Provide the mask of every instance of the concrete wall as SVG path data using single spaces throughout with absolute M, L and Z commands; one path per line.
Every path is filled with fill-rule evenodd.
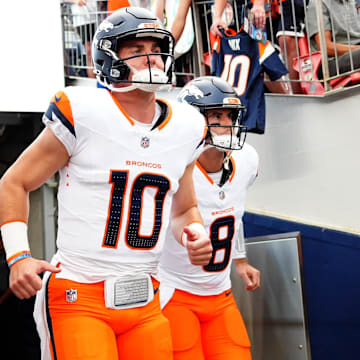
M 250 134 L 247 141 L 256 148 L 260 156 L 260 176 L 248 193 L 247 211 L 348 232 L 360 233 L 360 223 L 359 219 L 360 209 L 360 167 L 358 158 L 360 153 L 360 117 L 358 107 L 360 99 L 360 88 L 331 95 L 324 98 L 306 97 L 266 96 L 267 112 L 267 125 L 265 135 Z
M 248 193 L 246 210 L 250 212 L 347 232 L 360 233 L 360 167 L 358 158 L 360 153 L 360 116 L 359 112 L 360 94 L 360 86 L 349 90 L 332 93 L 325 97 L 276 95 L 270 94 L 266 95 L 266 130 L 264 135 L 248 134 L 247 142 L 255 147 L 260 157 L 260 170 L 258 178 Z M 169 93 L 160 93 L 161 97 L 175 98 L 178 92 L 178 88 Z

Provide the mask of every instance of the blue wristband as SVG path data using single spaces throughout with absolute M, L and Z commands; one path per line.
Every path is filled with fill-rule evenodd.
M 17 262 L 26 258 L 32 257 L 30 252 L 26 251 L 27 252 L 23 252 L 18 255 L 14 257 L 8 262 L 8 266 L 9 268 Z

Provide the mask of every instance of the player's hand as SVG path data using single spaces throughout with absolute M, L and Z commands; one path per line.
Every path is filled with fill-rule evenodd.
M 210 28 L 210 30 L 215 36 L 222 37 L 222 35 L 220 31 L 220 28 L 222 28 L 226 30 L 228 27 L 226 23 L 220 18 L 214 18 L 214 20 Z
M 255 268 L 247 263 L 246 259 L 235 259 L 235 265 L 237 273 L 243 280 L 244 281 L 246 286 L 246 290 L 250 291 L 254 291 L 260 287 L 260 271 Z
M 212 256 L 212 247 L 211 242 L 207 234 L 198 231 L 190 228 L 187 225 L 184 229 L 184 233 L 187 235 L 187 239 L 186 246 L 188 253 L 190 261 L 193 265 L 199 265 L 203 266 L 208 264 Z
M 254 16 L 254 22 L 257 29 L 265 29 L 266 19 L 265 9 L 263 5 L 256 5 L 254 4 L 251 10 L 251 12 Z
M 39 275 L 41 273 L 45 271 L 49 271 L 55 273 L 61 272 L 61 269 L 54 266 L 47 262 L 43 260 L 39 260 L 32 258 L 27 258 L 13 265 L 10 270 L 10 288 L 15 295 L 20 299 L 29 298 L 34 295 L 35 295 L 37 291 L 41 289 L 42 285 L 42 280 Z

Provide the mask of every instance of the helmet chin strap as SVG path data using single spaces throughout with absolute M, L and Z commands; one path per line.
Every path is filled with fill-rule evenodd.
M 228 152 L 224 158 L 223 162 L 224 168 L 225 170 L 229 170 L 230 169 L 229 165 L 229 161 L 233 150 L 232 150 L 228 151 Z

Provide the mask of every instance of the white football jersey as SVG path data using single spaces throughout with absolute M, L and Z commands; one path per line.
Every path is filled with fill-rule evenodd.
M 209 234 L 213 248 L 213 254 L 208 266 L 195 266 L 191 264 L 187 253 L 187 249 L 177 242 L 168 228 L 167 238 L 160 261 L 159 276 L 162 287 L 178 289 L 199 295 L 215 295 L 231 288 L 230 278 L 231 262 L 232 258 L 242 258 L 246 257 L 243 233 L 242 219 L 244 211 L 245 200 L 248 187 L 253 183 L 257 175 L 258 167 L 258 155 L 254 148 L 246 143 L 242 150 L 234 151 L 230 159 L 233 170 L 227 182 L 221 187 L 213 181 L 198 162 L 194 172 L 194 180 L 199 210 L 203 218 L 205 227 Z M 236 250 L 235 245 L 239 241 L 238 245 Z
M 65 146 L 70 156 L 69 162 L 60 172 L 60 179 L 58 192 L 58 204 L 59 208 L 57 241 L 58 251 L 53 262 L 61 262 L 63 270 L 57 277 L 65 277 L 75 281 L 90 282 L 101 281 L 107 277 L 134 271 L 155 272 L 168 226 L 172 197 L 178 188 L 180 179 L 188 165 L 199 155 L 206 129 L 203 116 L 190 106 L 173 101 L 157 100 L 160 107 L 166 110 L 163 121 L 153 129 L 139 125 L 128 116 L 108 90 L 85 87 L 69 87 L 54 96 L 43 118 L 45 124 Z

